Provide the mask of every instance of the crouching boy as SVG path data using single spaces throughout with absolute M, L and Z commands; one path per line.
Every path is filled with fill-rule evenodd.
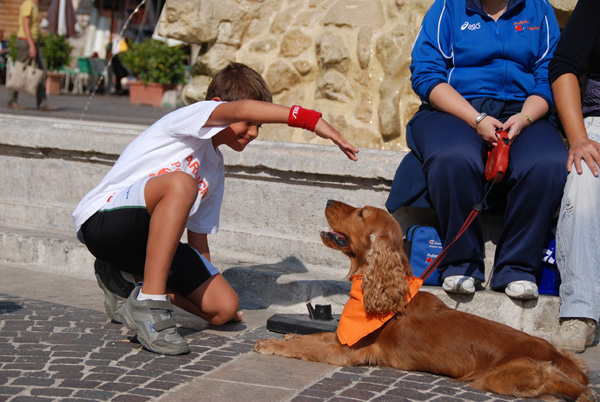
M 321 137 L 331 140 L 352 160 L 356 160 L 357 149 L 342 138 L 339 132 L 322 119 L 320 113 L 295 106 L 291 108 L 272 103 L 270 90 L 260 75 L 243 64 L 232 63 L 215 75 L 207 90 L 206 100 L 179 109 L 160 119 L 128 145 L 101 183 L 84 197 L 72 215 L 78 236 L 96 258 L 95 269 L 97 280 L 105 295 L 105 307 L 110 318 L 137 332 L 138 339 L 147 350 L 163 354 L 182 354 L 190 352 L 187 343 L 177 332 L 171 313 L 174 304 L 216 325 L 241 320 L 238 295 L 211 263 L 207 235 L 217 232 L 224 187 L 224 162 L 218 146 L 224 145 L 241 152 L 257 135 L 262 123 L 282 123 L 311 130 Z M 188 244 L 180 243 L 183 232 L 187 228 Z M 143 285 L 134 286 L 135 277 L 143 279 Z

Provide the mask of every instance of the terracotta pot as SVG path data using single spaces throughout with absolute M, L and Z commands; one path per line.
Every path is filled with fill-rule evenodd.
M 60 94 L 61 90 L 61 79 L 62 75 L 58 73 L 52 72 L 48 72 L 45 85 L 46 85 L 46 95 L 56 95 Z
M 152 105 L 150 106 L 160 107 L 163 95 L 168 90 L 174 89 L 177 85 L 166 84 L 150 83 L 146 85 L 139 81 L 129 81 L 129 89 L 130 103 L 137 104 Z

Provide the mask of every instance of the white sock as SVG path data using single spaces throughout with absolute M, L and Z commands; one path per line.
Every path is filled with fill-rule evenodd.
M 136 299 L 138 301 L 148 300 L 161 301 L 167 301 L 167 296 L 166 294 L 160 295 L 151 295 L 145 294 L 140 290 Z

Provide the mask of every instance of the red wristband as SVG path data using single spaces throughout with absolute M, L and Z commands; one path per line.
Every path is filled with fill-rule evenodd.
M 314 131 L 317 123 L 322 114 L 314 110 L 305 109 L 297 105 L 295 105 L 290 108 L 287 125 L 291 127 L 301 128 L 315 132 Z

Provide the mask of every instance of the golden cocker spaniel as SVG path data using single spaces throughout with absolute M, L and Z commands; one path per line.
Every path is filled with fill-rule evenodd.
M 467 382 L 475 388 L 496 393 L 524 398 L 537 398 L 547 396 L 564 397 L 579 401 L 596 400 L 594 392 L 587 387 L 588 378 L 582 363 L 571 355 L 561 353 L 548 342 L 502 324 L 449 308 L 435 295 L 418 289 L 420 281 L 414 278 L 403 248 L 403 235 L 400 225 L 386 210 L 373 207 L 356 208 L 337 201 L 328 201 L 325 214 L 332 231 L 320 233 L 324 244 L 347 255 L 351 262 L 348 276 L 353 282 L 350 299 L 344 308 L 337 333 L 330 332 L 307 335 L 285 334 L 282 339 L 258 340 L 253 348 L 261 353 L 344 366 L 377 365 L 444 375 Z

